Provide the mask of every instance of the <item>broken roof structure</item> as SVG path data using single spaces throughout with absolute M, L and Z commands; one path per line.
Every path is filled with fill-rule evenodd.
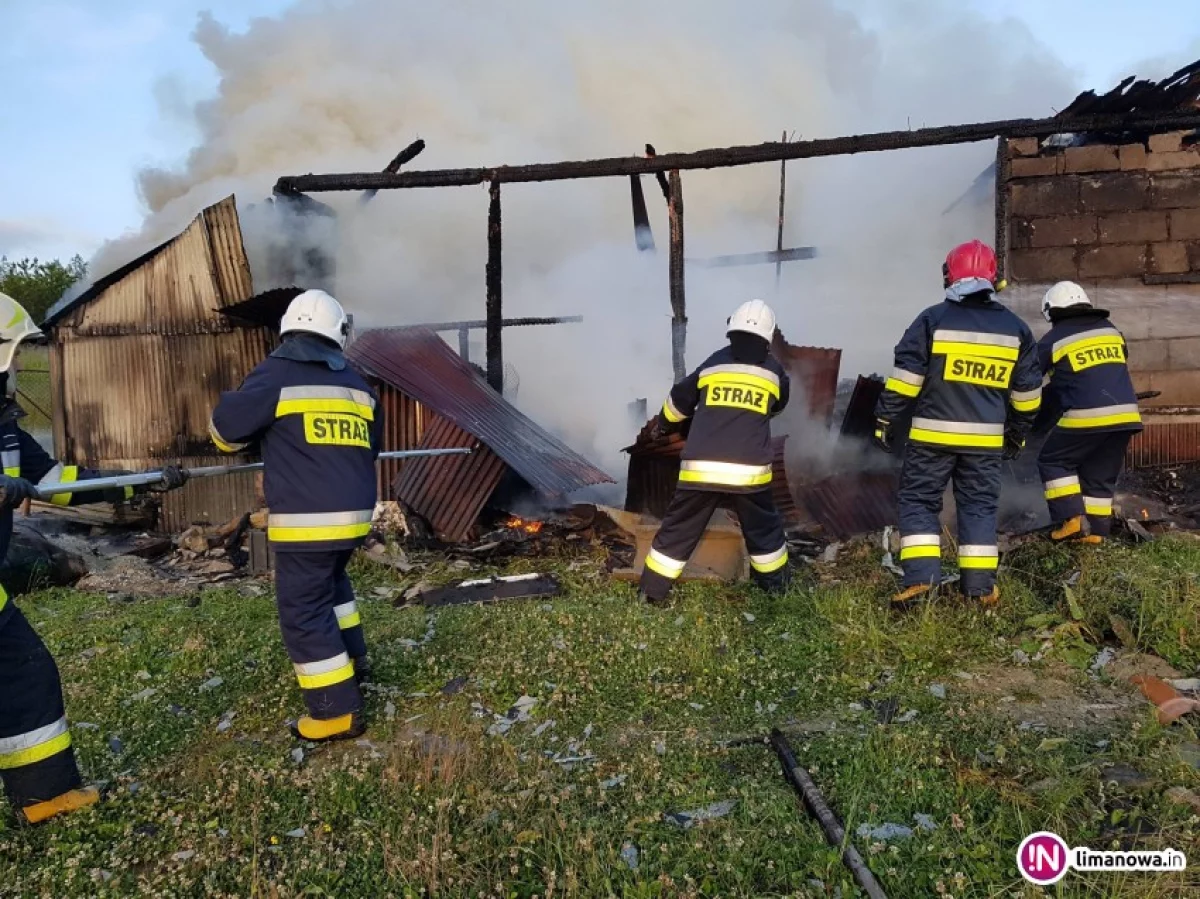
M 457 542 L 467 538 L 485 506 L 509 471 L 544 498 L 557 499 L 591 485 L 613 483 L 613 479 L 524 415 L 499 395 L 432 330 L 415 328 L 366 331 L 346 351 L 351 362 L 380 386 L 386 424 L 385 449 L 444 447 L 473 447 L 472 455 L 410 460 L 401 465 L 395 485 L 396 498 L 425 519 L 440 539 Z M 395 419 L 398 415 L 413 419 L 413 427 Z M 397 446 L 392 444 L 413 441 L 416 446 Z

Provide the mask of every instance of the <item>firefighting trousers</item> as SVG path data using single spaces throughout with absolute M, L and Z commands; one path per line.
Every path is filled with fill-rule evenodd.
M 282 636 L 311 716 L 318 719 L 330 719 L 361 710 L 362 698 L 355 676 L 355 659 L 365 660 L 366 645 L 352 587 L 345 570 L 354 550 L 345 549 L 325 552 L 276 552 L 275 557 L 276 593 Z
M 1111 532 L 1114 493 L 1128 444 L 1136 432 L 1127 431 L 1086 434 L 1057 427 L 1050 435 L 1039 454 L 1038 465 L 1052 521 L 1058 524 L 1086 513 L 1092 535 L 1108 536 Z
M 713 513 L 723 499 L 731 500 L 742 529 L 750 559 L 753 581 L 770 592 L 786 589 L 788 553 L 781 520 L 769 489 L 745 493 L 728 493 L 688 489 L 681 486 L 676 491 L 646 559 L 639 589 L 651 600 L 664 600 L 674 583 L 683 572 L 688 560 L 700 541 Z
M 997 516 L 1001 479 L 1001 459 L 999 455 L 963 454 L 942 451 L 910 443 L 905 454 L 898 497 L 898 506 L 904 586 L 938 585 L 941 574 L 941 527 L 939 519 L 946 485 L 952 481 L 957 511 L 960 588 L 967 596 L 986 596 L 992 592 L 998 567 Z
M 82 785 L 65 716 L 59 672 L 50 652 L 19 610 L 14 608 L 6 623 L 0 627 L 0 777 L 9 800 L 15 808 L 22 808 L 51 799 Z

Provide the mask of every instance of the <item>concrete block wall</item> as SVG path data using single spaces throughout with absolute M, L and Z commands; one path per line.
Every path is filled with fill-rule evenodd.
M 1097 305 L 1108 309 L 1129 342 L 1130 363 L 1139 390 L 1160 390 L 1163 394 L 1147 404 L 1163 407 L 1200 406 L 1200 283 L 1145 283 L 1159 279 L 1200 282 L 1200 144 L 1188 131 L 1150 136 L 1146 141 L 1122 145 L 1095 144 L 1064 149 L 1041 149 L 1037 138 L 1011 140 L 1008 144 L 1008 178 L 999 188 L 1007 191 L 1007 236 L 1006 273 L 1010 286 L 1003 298 L 1041 334 L 1048 327 L 1040 315 L 1041 296 L 1054 281 L 1072 280 L 1082 284 Z

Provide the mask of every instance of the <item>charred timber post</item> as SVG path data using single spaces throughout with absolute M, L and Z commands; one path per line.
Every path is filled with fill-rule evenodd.
M 1007 280 L 1008 268 L 1008 225 L 1011 188 L 1009 181 L 1011 166 L 1008 152 L 1009 140 L 1002 136 L 997 142 L 995 201 L 994 205 L 995 225 L 995 250 L 998 263 L 997 282 Z
M 500 167 L 417 171 L 393 174 L 367 173 L 285 176 L 277 182 L 281 190 L 313 192 L 325 191 L 470 186 L 492 181 L 520 183 L 650 174 L 680 170 L 721 168 L 787 160 L 979 142 L 1000 137 L 1044 137 L 1059 133 L 1156 132 L 1200 127 L 1200 111 L 1183 113 L 1137 114 L 1120 113 L 1061 118 L 1004 120 L 973 124 L 876 133 L 833 138 L 708 149 L 689 153 L 674 153 L 651 158 L 619 157 L 591 160 Z
M 632 210 L 634 225 L 636 247 L 641 252 L 656 250 L 649 220 L 644 194 L 640 180 L 640 176 L 632 175 L 630 179 Z
M 490 199 L 488 218 L 488 257 L 486 267 L 486 363 L 488 384 L 499 393 L 503 392 L 502 327 L 502 284 L 501 251 L 502 241 L 500 183 L 499 179 L 492 179 L 489 190 Z
M 397 173 L 402 166 L 413 159 L 425 149 L 426 144 L 422 139 L 418 139 L 403 149 L 384 169 L 384 173 L 391 174 Z M 364 204 L 368 202 L 377 194 L 377 190 L 373 189 L 365 192 L 360 200 Z
M 656 178 L 665 201 L 670 202 L 670 188 L 665 170 L 656 171 Z M 645 146 L 645 158 L 649 159 L 653 159 L 657 156 L 655 148 L 652 144 L 647 143 Z
M 869 899 L 888 899 L 885 892 L 856 848 L 848 842 L 843 826 L 825 800 L 818 787 L 806 770 L 799 765 L 788 741 L 782 732 L 776 729 L 771 732 L 769 742 L 780 761 L 786 778 L 800 796 L 806 808 L 819 823 L 830 845 L 842 852 L 842 860 Z
M 778 291 L 780 285 L 782 268 L 782 255 L 784 247 L 785 203 L 786 181 L 786 160 L 780 160 L 780 186 L 778 210 L 777 244 L 776 251 L 779 255 L 775 265 L 775 274 L 776 290 Z M 787 131 L 782 132 L 781 143 L 787 143 Z
M 684 234 L 684 208 L 680 173 L 674 169 L 669 175 L 669 226 L 670 230 L 669 285 L 672 314 L 672 360 L 675 382 L 681 382 L 686 376 L 686 324 Z

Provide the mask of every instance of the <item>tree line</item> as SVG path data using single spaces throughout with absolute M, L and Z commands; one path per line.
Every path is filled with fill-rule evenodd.
M 35 257 L 10 260 L 6 257 L 0 257 L 0 293 L 4 293 L 23 305 L 36 322 L 42 322 L 48 311 L 67 289 L 86 276 L 87 265 L 81 256 L 76 255 L 65 264 L 58 259 L 42 261 Z

